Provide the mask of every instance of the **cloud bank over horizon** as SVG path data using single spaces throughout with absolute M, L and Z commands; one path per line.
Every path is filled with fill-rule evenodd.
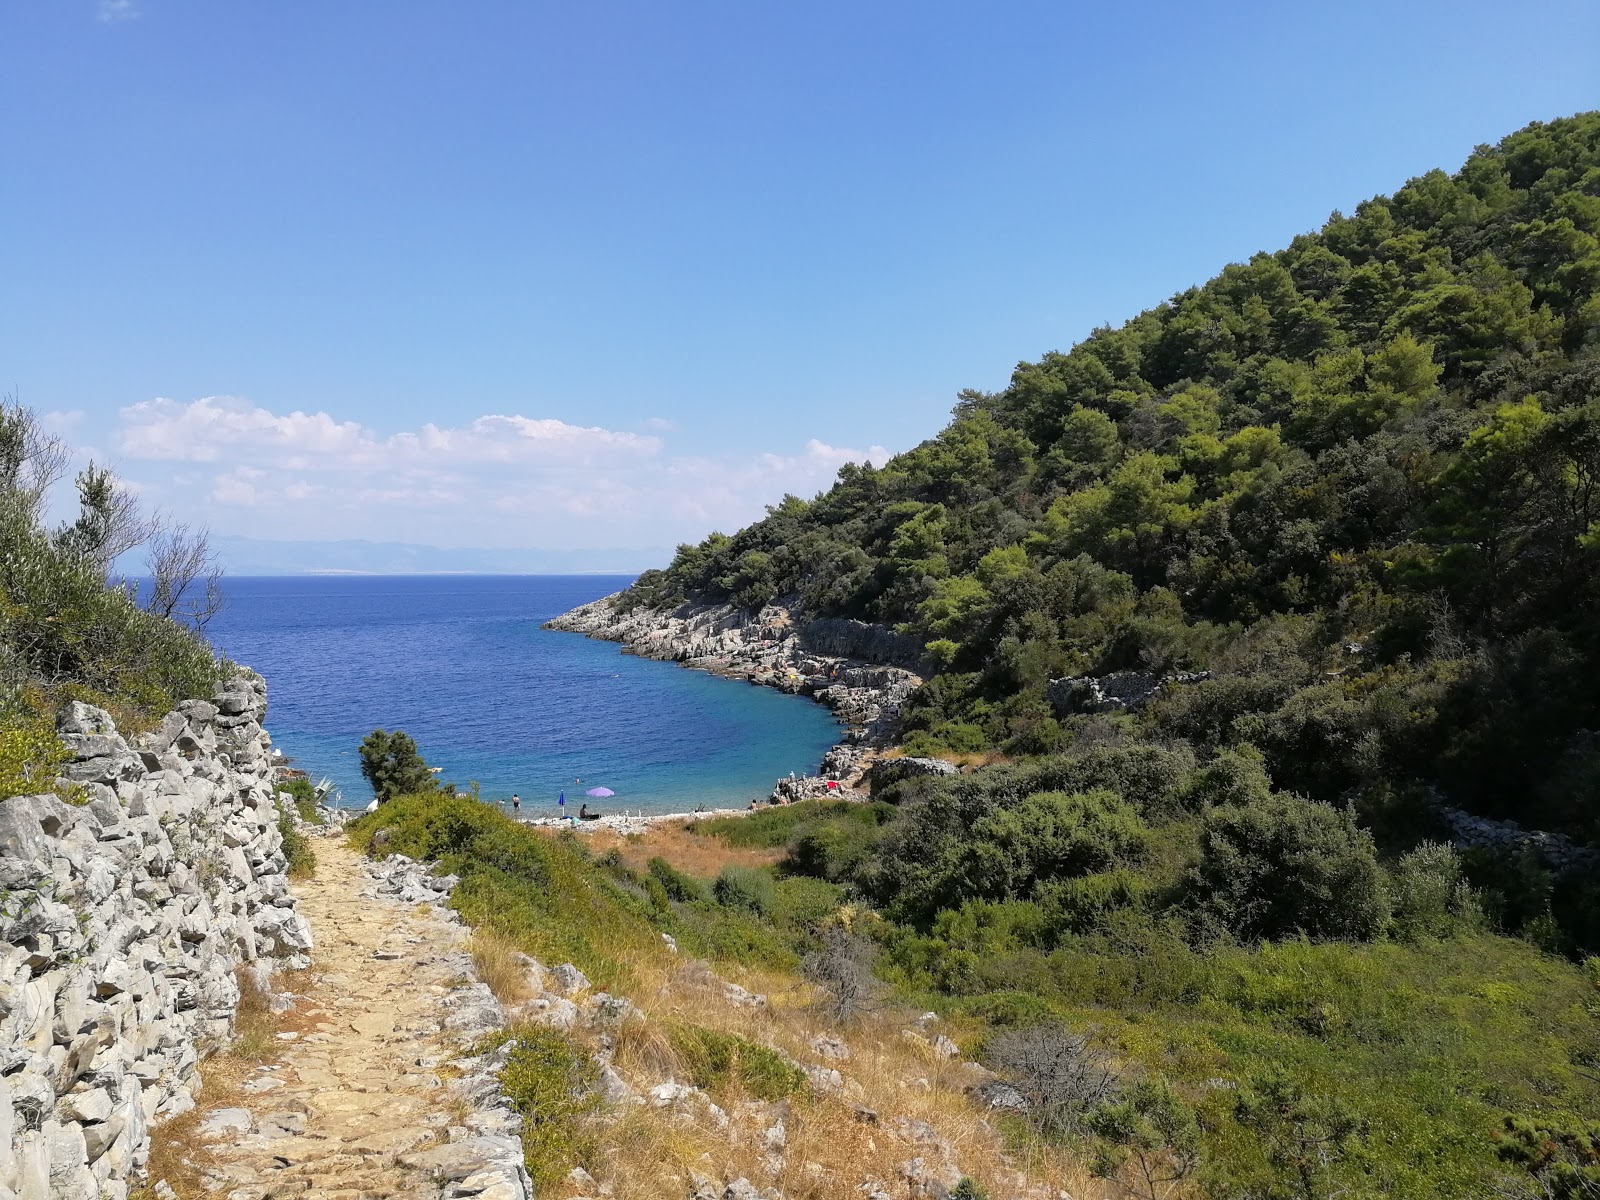
M 667 546 L 744 526 L 788 492 L 808 498 L 829 486 L 845 462 L 884 463 L 891 453 L 882 446 L 849 449 L 812 437 L 800 448 L 741 457 L 687 452 L 672 445 L 672 422 L 654 417 L 642 432 L 573 424 L 555 418 L 488 413 L 449 427 L 432 423 L 388 434 L 326 412 L 277 412 L 236 396 L 209 396 L 187 402 L 158 397 L 121 408 L 114 428 L 87 432 L 73 414 L 50 414 L 46 422 L 69 433 L 83 456 L 108 462 L 151 504 L 229 537 L 301 542 L 365 541 L 421 543 L 445 549 L 564 550 Z

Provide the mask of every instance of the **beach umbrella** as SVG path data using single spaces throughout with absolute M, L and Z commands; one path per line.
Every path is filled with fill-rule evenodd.
M 586 795 L 593 797 L 610 797 L 616 795 L 612 790 L 602 787 L 596 787 L 587 790 Z

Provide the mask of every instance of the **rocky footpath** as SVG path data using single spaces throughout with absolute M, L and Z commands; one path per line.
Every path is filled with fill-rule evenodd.
M 847 727 L 843 740 L 826 754 L 817 776 L 781 781 L 773 799 L 797 799 L 839 791 L 826 786 L 831 779 L 851 790 L 877 750 L 893 743 L 901 704 L 921 685 L 927 668 L 915 639 L 860 622 L 833 618 L 809 622 L 797 620 L 794 600 L 780 600 L 752 614 L 730 605 L 685 604 L 668 611 L 618 606 L 619 592 L 548 621 L 544 627 L 622 643 L 632 653 L 695 668 L 808 697 L 830 708 Z
M 508 1048 L 480 1054 L 478 1043 L 507 1024 L 506 1014 L 475 971 L 466 928 L 445 902 L 456 881 L 400 856 L 372 863 L 349 848 L 333 827 L 317 849 L 318 872 L 295 886 L 320 943 L 308 986 L 297 982 L 300 994 L 278 994 L 273 1005 L 285 1013 L 274 1053 L 204 1114 L 198 1129 L 203 1140 L 202 1180 L 207 1190 L 234 1200 L 293 1195 L 303 1200 L 366 1196 L 403 1196 L 439 1200 L 532 1200 L 517 1117 L 502 1094 L 498 1076 Z
M 155 730 L 124 739 L 104 710 L 73 702 L 61 714 L 59 729 L 70 756 L 51 792 L 0 800 L 0 1200 L 123 1198 L 145 1162 L 150 1122 L 193 1107 L 199 1059 L 229 1038 L 240 993 L 235 972 L 246 963 L 304 965 L 312 936 L 289 891 L 265 717 L 266 688 L 259 676 L 247 672 L 229 681 L 209 700 L 187 700 Z

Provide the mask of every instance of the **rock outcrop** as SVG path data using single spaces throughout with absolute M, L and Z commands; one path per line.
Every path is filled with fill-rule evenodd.
M 686 604 L 666 611 L 619 606 L 620 593 L 589 603 L 546 623 L 545 628 L 619 642 L 630 652 L 809 697 L 830 708 L 847 727 L 842 743 L 827 752 L 819 775 L 782 783 L 773 796 L 786 799 L 829 793 L 828 780 L 850 785 L 875 748 L 890 745 L 896 734 L 900 706 L 922 684 L 923 654 L 915 639 L 857 621 L 829 619 L 806 622 L 798 619 L 794 600 L 780 600 L 752 615 L 731 605 Z
M 104 711 L 78 702 L 67 706 L 58 725 L 71 757 L 51 792 L 0 800 L 0 1200 L 123 1198 L 146 1159 L 149 1122 L 192 1107 L 198 1060 L 229 1037 L 239 994 L 235 971 L 248 963 L 303 965 L 312 940 L 289 892 L 271 764 L 264 681 L 249 672 L 230 680 L 209 700 L 188 700 L 152 731 L 125 739 Z
M 1059 716 L 1138 710 L 1170 686 L 1202 682 L 1210 677 L 1209 672 L 1183 672 L 1162 676 L 1147 672 L 1121 671 L 1097 677 L 1087 676 L 1068 677 L 1049 681 L 1047 698 Z
M 958 774 L 958 768 L 945 760 L 917 757 L 883 758 L 874 763 L 867 774 L 870 791 L 875 795 L 884 788 L 906 779 L 929 776 L 942 777 Z

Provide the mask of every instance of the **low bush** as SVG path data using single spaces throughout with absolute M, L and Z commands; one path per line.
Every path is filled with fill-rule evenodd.
M 1466 880 L 1459 855 L 1449 845 L 1425 842 L 1401 858 L 1392 872 L 1391 881 L 1396 932 L 1402 937 L 1444 936 L 1457 931 L 1474 929 L 1482 923 L 1482 915 L 1476 896 Z
M 599 1106 L 600 1099 L 595 1087 L 599 1072 L 589 1055 L 569 1042 L 561 1033 L 550 1029 L 522 1028 L 513 1033 L 508 1061 L 500 1073 L 501 1084 L 513 1110 L 522 1118 L 521 1131 L 526 1166 L 537 1190 L 551 1187 L 575 1164 L 583 1162 L 592 1142 L 582 1120 Z
M 670 900 L 682 903 L 706 902 L 712 899 L 711 890 L 704 882 L 678 870 L 661 857 L 654 857 L 647 863 L 650 877 L 659 882 Z
M 735 1034 L 712 1030 L 697 1025 L 681 1024 L 669 1030 L 671 1044 L 683 1062 L 690 1083 L 716 1094 L 725 1094 L 734 1089 L 757 1099 L 775 1101 L 800 1092 L 806 1087 L 806 1076 L 803 1070 L 776 1051 Z
M 1380 933 L 1389 915 L 1389 899 L 1370 835 L 1358 827 L 1348 812 L 1280 793 L 1249 804 L 1225 804 L 1205 814 L 1198 860 L 1186 880 L 1187 895 L 1198 917 L 1219 933 L 1242 939 L 1291 937 L 1302 934 L 1315 939 L 1369 939 Z
M 743 909 L 759 917 L 771 917 L 777 902 L 774 880 L 769 872 L 754 868 L 730 865 L 724 867 L 713 884 L 713 893 L 718 903 L 726 907 Z
M 290 878 L 304 878 L 315 874 L 316 858 L 309 840 L 297 825 L 295 815 L 291 810 L 285 810 L 280 813 L 278 826 L 282 842 L 282 849 L 287 862 L 287 872 Z
M 844 898 L 844 889 L 820 879 L 797 876 L 777 880 L 774 890 L 774 904 L 771 914 L 772 923 L 780 928 L 801 932 L 809 931 L 817 927 L 837 908 Z
M 318 810 L 318 799 L 315 787 L 306 778 L 292 778 L 276 784 L 277 791 L 289 794 L 292 798 L 296 812 L 302 821 L 313 824 L 322 824 L 322 817 Z
M 67 752 L 56 733 L 53 721 L 46 715 L 20 707 L 8 718 L 0 720 L 0 800 L 13 796 L 32 794 L 51 789 L 58 769 L 67 759 Z

